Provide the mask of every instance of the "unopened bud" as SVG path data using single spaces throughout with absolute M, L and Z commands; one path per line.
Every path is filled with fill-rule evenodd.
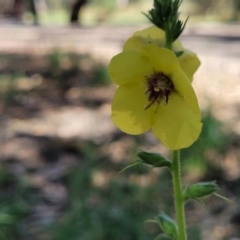
M 193 184 L 188 187 L 185 191 L 184 195 L 184 199 L 186 200 L 190 198 L 197 198 L 206 196 L 211 194 L 217 191 L 218 189 L 218 187 L 216 183 L 214 182 L 202 182 L 194 184 Z
M 182 0 L 173 0 L 175 1 L 169 0 L 154 0 L 153 9 L 152 9 L 147 13 L 149 14 L 144 14 L 154 25 L 166 32 L 167 30 L 171 36 L 172 42 L 174 42 L 180 35 L 184 29 L 184 28 L 187 21 L 183 22 L 177 18 L 179 18 L 179 8 L 182 2 Z
M 178 231 L 176 223 L 167 215 L 165 213 L 161 213 L 158 217 L 159 223 L 161 228 L 164 233 L 171 237 L 175 240 L 179 239 L 178 238 Z
M 143 161 L 141 162 L 150 165 L 152 165 L 154 167 L 166 167 L 171 168 L 171 162 L 165 158 L 160 154 L 158 153 L 154 153 L 142 151 L 141 151 L 137 153 L 137 156 Z

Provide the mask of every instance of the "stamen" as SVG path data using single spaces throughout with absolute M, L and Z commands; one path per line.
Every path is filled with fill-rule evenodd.
M 144 111 L 145 110 L 149 108 L 154 104 L 156 103 L 158 104 L 157 109 L 160 103 L 161 104 L 167 104 L 169 100 L 169 98 L 173 90 L 174 90 L 174 86 L 170 79 L 163 73 L 161 72 L 159 72 L 152 75 L 153 76 L 148 76 L 146 77 L 147 83 L 147 87 L 145 93 L 147 96 L 149 103 L 149 104 L 144 107 Z

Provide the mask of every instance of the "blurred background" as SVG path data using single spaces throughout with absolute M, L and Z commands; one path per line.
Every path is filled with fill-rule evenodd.
M 157 151 L 169 156 L 169 152 L 155 140 L 151 132 L 138 136 L 129 136 L 119 131 L 110 120 L 110 105 L 116 86 L 112 84 L 107 72 L 107 66 L 112 56 L 120 52 L 124 41 L 136 31 L 149 26 L 149 22 L 141 12 L 147 12 L 152 6 L 152 0 L 0 0 L 0 189 L 0 240 L 15 240 L 151 240 L 161 231 L 155 224 L 144 224 L 145 220 L 152 218 L 162 211 L 174 217 L 170 173 L 165 169 L 151 169 L 146 166 L 138 166 L 119 173 L 127 165 L 137 160 L 136 153 L 139 148 L 149 151 Z M 218 193 L 231 199 L 235 205 L 213 196 L 203 198 L 206 208 L 195 202 L 191 201 L 186 204 L 189 240 L 240 240 L 240 234 L 240 93 L 240 0 L 184 0 L 181 9 L 182 20 L 191 15 L 181 40 L 184 46 L 198 54 L 202 64 L 195 76 L 194 84 L 203 114 L 203 129 L 199 140 L 188 149 L 182 151 L 182 171 L 184 185 L 201 181 L 216 180 L 220 187 Z

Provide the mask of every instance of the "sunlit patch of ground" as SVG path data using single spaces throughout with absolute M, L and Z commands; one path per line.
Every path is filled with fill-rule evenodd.
M 39 239 L 60 239 L 61 234 L 66 237 L 73 234 L 71 239 L 78 239 L 79 233 L 74 227 L 86 233 L 96 229 L 98 234 L 113 223 L 117 226 L 127 223 L 123 231 L 113 227 L 114 231 L 99 240 L 112 239 L 117 230 L 126 237 L 114 239 L 139 239 L 152 239 L 158 231 L 155 227 L 149 226 L 144 230 L 139 228 L 144 220 L 156 214 L 156 210 L 171 209 L 171 183 L 167 171 L 151 170 L 141 167 L 118 174 L 126 165 L 136 160 L 135 153 L 139 147 L 167 153 L 165 148 L 158 145 L 151 133 L 138 137 L 127 136 L 116 129 L 110 121 L 110 103 L 116 87 L 111 84 L 105 66 L 112 56 L 120 52 L 124 41 L 133 31 L 143 27 L 113 27 L 71 28 L 67 27 L 55 28 L 14 26 L 2 25 L 0 29 L 7 33 L 0 36 L 0 71 L 1 101 L 0 105 L 1 149 L 1 170 L 11 174 L 12 183 L 7 177 L 0 181 L 2 188 L 2 211 L 20 216 L 22 223 L 14 226 L 17 240 L 30 238 Z M 209 108 L 211 113 L 203 116 L 206 125 L 198 145 L 194 145 L 191 151 L 181 153 L 186 159 L 183 166 L 184 182 L 216 179 L 220 184 L 222 192 L 239 204 L 240 185 L 239 146 L 239 99 L 240 61 L 238 57 L 240 53 L 239 36 L 225 40 L 224 36 L 216 37 L 215 28 L 208 28 L 208 35 L 214 34 L 211 38 L 202 35 L 203 25 L 198 28 L 189 29 L 182 38 L 183 44 L 188 48 L 198 53 L 202 63 L 201 67 L 196 76 L 194 83 L 201 107 L 206 113 Z M 222 200 L 211 197 L 206 200 L 207 213 L 196 203 L 188 203 L 187 217 L 190 221 L 191 239 L 198 240 L 200 235 L 196 229 L 201 219 L 202 240 L 239 239 L 239 209 L 234 205 L 230 205 Z M 6 201 L 9 196 L 14 196 L 23 196 L 18 203 Z M 138 220 L 136 230 L 130 223 Z M 151 185 L 159 187 L 158 192 L 152 189 Z M 47 225 L 53 226 L 46 234 Z M 24 234 L 20 235 L 18 228 L 23 229 Z M 21 214 L 15 210 L 23 207 Z M 92 234 L 90 240 L 98 238 Z M 28 225 L 29 231 L 24 230 Z M 85 54 L 90 53 L 91 57 Z

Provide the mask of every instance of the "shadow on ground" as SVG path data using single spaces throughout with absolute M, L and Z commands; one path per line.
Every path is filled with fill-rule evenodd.
M 136 160 L 135 154 L 139 146 L 144 149 L 161 149 L 167 154 L 163 147 L 159 147 L 150 133 L 135 137 L 128 136 L 118 131 L 109 120 L 111 100 L 115 89 L 110 83 L 106 66 L 95 61 L 90 56 L 56 51 L 46 55 L 27 55 L 5 54 L 0 55 L 0 85 L 1 99 L 0 108 L 1 144 L 0 187 L 0 238 L 11 240 L 31 239 L 42 240 L 63 240 L 67 239 L 100 240 L 110 239 L 119 240 L 152 240 L 160 231 L 156 225 L 142 223 L 163 210 L 173 216 L 171 193 L 171 180 L 168 172 L 164 169 L 150 169 L 146 166 L 139 166 L 118 174 L 127 164 Z M 185 183 L 203 180 L 216 180 L 221 188 L 220 193 L 230 198 L 238 204 L 240 203 L 239 135 L 226 135 L 221 125 L 208 111 L 203 116 L 204 126 L 200 140 L 189 149 L 182 152 L 183 164 L 183 179 Z M 240 209 L 214 196 L 203 199 L 207 206 L 206 212 L 195 202 L 187 203 L 187 216 L 189 224 L 189 239 L 236 239 L 240 238 L 239 226 L 240 222 Z M 216 238 L 216 231 L 221 228 L 221 236 Z

